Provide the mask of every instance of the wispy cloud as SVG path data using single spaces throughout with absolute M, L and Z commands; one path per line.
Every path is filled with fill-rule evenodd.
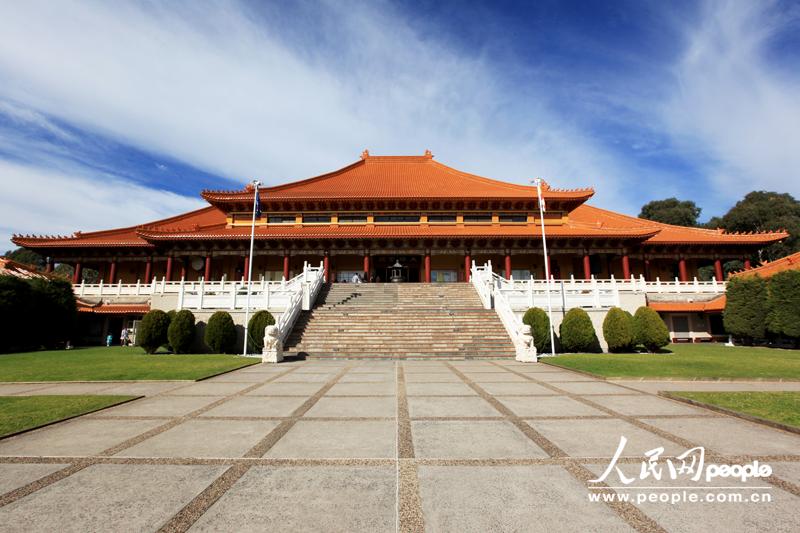
M 82 168 L 78 176 L 65 171 L 50 171 L 0 160 L 0 197 L 2 201 L 2 217 L 0 223 L 0 254 L 13 245 L 8 242 L 12 233 L 21 232 L 36 234 L 71 234 L 77 230 L 88 231 L 136 225 L 200 207 L 203 202 L 164 191 L 159 191 L 135 185 L 108 175 L 89 174 Z M 17 225 L 19 220 L 25 221 L 24 228 Z
M 717 194 L 730 201 L 753 189 L 768 189 L 800 195 L 800 181 L 796 177 L 800 164 L 800 79 L 797 56 L 787 65 L 770 53 L 773 43 L 790 32 L 800 32 L 800 10 L 786 11 L 786 6 L 775 2 L 758 2 L 721 0 L 707 2 L 698 23 L 687 30 L 685 51 L 674 68 L 676 88 L 662 110 L 665 129 L 687 154 L 693 154 L 705 170 Z

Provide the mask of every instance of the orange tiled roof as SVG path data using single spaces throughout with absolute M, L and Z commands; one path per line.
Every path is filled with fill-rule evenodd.
M 726 303 L 726 296 L 722 295 L 710 301 L 694 302 L 650 302 L 647 306 L 659 312 L 720 312 L 724 311 Z
M 5 275 L 28 279 L 34 278 L 47 279 L 51 279 L 55 276 L 38 271 L 34 267 L 5 258 L 0 258 L 0 275 Z
M 150 311 L 150 304 L 109 304 L 103 303 L 93 304 L 78 300 L 76 303 L 78 312 L 101 314 L 144 314 Z
M 769 277 L 779 272 L 790 270 L 800 270 L 800 252 L 793 254 L 771 262 L 767 262 L 755 268 L 734 273 L 732 277 L 745 277 L 757 275 L 764 277 Z
M 764 244 L 778 241 L 789 236 L 787 232 L 778 231 L 761 233 L 727 233 L 722 230 L 715 230 L 671 225 L 630 216 L 591 206 L 586 204 L 582 204 L 569 213 L 570 221 L 578 222 L 589 225 L 593 224 L 602 228 L 626 229 L 642 231 L 647 230 L 654 233 L 644 244 Z
M 460 171 L 435 161 L 429 152 L 422 156 L 371 156 L 365 151 L 362 159 L 341 169 L 315 177 L 278 186 L 261 188 L 262 198 L 281 199 L 324 199 L 445 198 L 493 198 L 532 199 L 538 195 L 535 187 L 503 182 Z M 543 191 L 546 198 L 559 198 L 583 201 L 594 195 L 593 189 L 560 190 L 543 183 Z M 203 191 L 202 196 L 211 203 L 240 202 L 249 198 L 252 193 L 247 190 L 234 191 Z

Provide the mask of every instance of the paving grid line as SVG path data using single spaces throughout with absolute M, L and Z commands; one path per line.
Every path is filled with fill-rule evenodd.
M 396 384 L 397 410 L 397 488 L 397 515 L 396 519 L 397 531 L 405 533 L 425 531 L 424 516 L 419 486 L 418 471 L 413 443 L 413 438 L 406 385 L 405 370 L 403 364 L 397 361 Z
M 97 456 L 110 456 L 158 434 L 168 430 L 211 409 L 235 397 L 242 395 L 252 388 L 258 387 L 275 379 L 280 376 L 290 373 L 301 367 L 299 364 L 283 372 L 274 374 L 267 379 L 243 390 L 223 398 L 181 417 L 176 417 L 166 423 L 100 452 Z M 82 460 L 49 475 L 29 483 L 0 497 L 0 508 L 20 499 L 94 464 L 91 460 Z M 165 390 L 150 397 L 168 396 Z M 198 382 L 188 382 L 184 386 L 188 387 Z M 177 389 L 168 389 L 172 391 Z
M 211 483 L 205 490 L 195 497 L 159 529 L 159 533 L 172 533 L 185 532 L 244 475 L 250 470 L 253 464 L 242 464 L 233 466 Z M 244 458 L 260 458 L 272 448 L 297 422 L 316 403 L 349 371 L 350 365 L 343 368 L 300 406 L 293 411 L 291 416 L 274 428 L 260 441 L 244 454 Z
M 317 459 L 299 458 L 265 458 L 223 457 L 219 458 L 171 457 L 134 457 L 60 456 L 14 456 L 12 457 L 0 457 L 0 464 L 45 464 L 86 463 L 90 465 L 173 465 L 177 466 L 192 465 L 224 465 L 229 466 L 240 464 L 255 466 L 295 467 L 366 466 L 395 466 L 397 462 L 394 458 L 321 458 Z M 433 458 L 417 458 L 405 461 L 420 466 L 525 466 L 573 464 L 584 465 L 607 465 L 612 457 L 547 457 L 543 458 L 503 458 L 487 459 Z M 760 462 L 800 462 L 798 456 L 754 456 Z M 621 464 L 641 464 L 641 458 L 629 457 L 619 457 L 617 462 Z M 674 458 L 674 456 L 661 456 L 665 458 Z
M 635 417 L 621 413 L 584 397 L 589 395 L 579 395 L 556 386 L 548 382 L 536 379 L 530 374 L 519 372 L 508 366 L 504 367 L 495 361 L 490 363 L 505 368 L 510 372 L 524 377 L 530 381 L 548 388 L 582 403 L 607 413 L 615 418 L 629 423 L 639 428 L 671 441 L 688 449 L 699 446 L 699 444 L 647 423 Z M 800 486 L 774 475 L 764 479 L 766 482 L 796 496 L 800 496 Z M 722 463 L 731 459 L 725 454 L 704 446 L 707 459 Z M 679 404 L 682 403 L 666 397 L 635 389 L 625 385 L 614 383 L 612 385 L 631 390 L 636 390 L 638 394 L 668 400 Z M 746 463 L 755 460 L 748 455 L 740 456 Z M 771 428 L 776 431 L 780 429 Z M 644 418 L 651 418 L 649 415 Z M 789 432 L 783 432 L 790 434 L 795 435 Z
M 468 385 L 500 412 L 505 415 L 507 420 L 549 455 L 554 458 L 564 458 L 569 456 L 554 443 L 527 423 L 479 385 L 462 372 L 449 363 L 447 366 Z M 633 528 L 642 533 L 667 533 L 664 529 L 653 519 L 636 506 L 627 502 L 612 501 L 614 502 L 603 501 L 616 515 Z M 588 480 L 596 478 L 594 474 L 582 465 L 571 463 L 563 466 L 566 471 L 588 488 Z M 615 492 L 605 483 L 598 483 L 593 485 L 600 492 Z M 498 364 L 492 360 L 491 364 Z

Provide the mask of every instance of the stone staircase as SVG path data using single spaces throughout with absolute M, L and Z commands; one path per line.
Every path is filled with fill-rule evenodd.
M 330 284 L 323 286 L 313 310 L 302 313 L 284 347 L 285 355 L 318 358 L 443 359 L 496 358 L 513 358 L 515 354 L 513 344 L 494 310 L 485 310 L 474 288 L 469 283 L 423 284 L 411 284 L 374 283 L 370 284 Z

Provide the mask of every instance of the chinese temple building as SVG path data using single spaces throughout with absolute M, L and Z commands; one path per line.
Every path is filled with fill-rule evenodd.
M 544 183 L 540 199 L 535 187 L 503 182 L 463 172 L 435 161 L 430 151 L 421 156 L 374 156 L 365 151 L 359 160 L 338 170 L 308 179 L 260 189 L 261 216 L 256 221 L 254 255 L 248 258 L 254 190 L 201 192 L 209 205 L 195 211 L 132 227 L 60 236 L 14 236 L 13 243 L 48 256 L 48 270 L 57 262 L 75 266 L 73 282 L 81 282 L 83 268 L 97 269 L 105 283 L 161 280 L 240 280 L 247 275 L 249 261 L 253 261 L 253 279 L 281 280 L 297 274 L 306 262 L 323 265 L 327 281 L 348 281 L 355 273 L 373 281 L 438 282 L 468 281 L 471 261 L 482 264 L 490 259 L 496 272 L 505 277 L 542 279 L 544 274 L 539 208 L 540 200 L 547 206 L 544 217 L 552 274 L 556 278 L 630 278 L 691 280 L 700 267 L 714 265 L 717 280 L 723 279 L 723 261 L 735 259 L 747 260 L 757 249 L 786 237 L 787 233 L 729 234 L 724 231 L 674 226 L 636 218 L 588 205 L 594 189 L 555 189 Z

